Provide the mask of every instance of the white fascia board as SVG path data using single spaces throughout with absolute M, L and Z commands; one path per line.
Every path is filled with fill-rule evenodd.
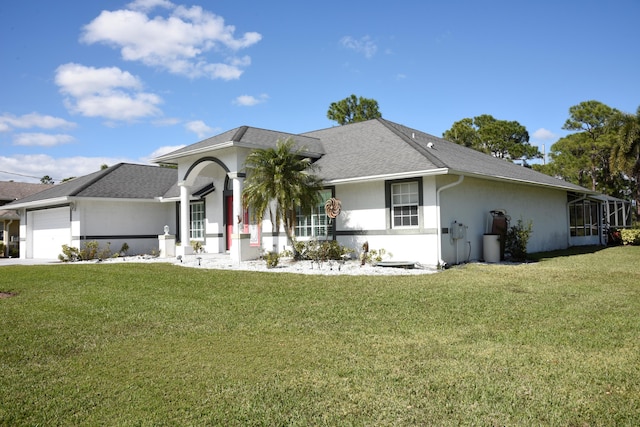
M 432 169 L 420 171 L 415 171 L 400 173 L 377 175 L 366 176 L 350 178 L 329 180 L 324 182 L 325 184 L 332 185 L 354 183 L 387 180 L 396 180 L 408 178 L 427 176 L 444 175 L 450 172 L 450 170 L 446 168 L 441 168 L 439 169 Z
M 226 148 L 233 147 L 235 142 L 230 141 L 224 143 L 200 148 L 183 152 L 177 155 L 173 155 L 169 154 L 157 157 L 151 160 L 151 162 L 158 163 L 166 162 L 172 160 L 177 160 L 177 159 L 190 156 L 218 150 Z
M 158 201 L 161 203 L 180 202 L 180 197 L 168 197 L 170 198 L 162 197 L 157 197 L 154 199 Z
M 24 208 L 28 209 L 44 207 L 49 206 L 60 205 L 69 203 L 73 201 L 72 197 L 65 196 L 56 198 L 45 199 L 28 202 L 12 204 L 11 206 L 4 205 L 3 208 L 14 210 Z
M 77 197 L 74 201 L 88 201 L 111 202 L 124 202 L 131 203 L 152 202 L 160 202 L 160 198 L 156 197 L 152 198 L 125 198 L 103 197 Z

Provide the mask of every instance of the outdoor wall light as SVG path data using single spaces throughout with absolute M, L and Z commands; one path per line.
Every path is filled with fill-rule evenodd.
M 169 234 L 170 229 L 168 225 L 165 225 L 164 228 L 164 234 L 167 235 Z

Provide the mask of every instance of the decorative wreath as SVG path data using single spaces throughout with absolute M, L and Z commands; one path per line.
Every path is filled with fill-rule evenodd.
M 327 216 L 332 219 L 336 218 L 340 213 L 341 211 L 341 201 L 335 198 L 331 198 L 326 201 L 325 206 L 325 211 Z

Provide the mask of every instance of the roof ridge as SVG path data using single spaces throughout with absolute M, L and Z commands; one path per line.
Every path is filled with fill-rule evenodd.
M 239 142 L 242 138 L 249 128 L 249 126 L 244 125 L 239 127 L 238 127 L 236 132 L 231 139 L 231 141 L 235 142 Z
M 427 149 L 423 147 L 419 144 L 413 139 L 396 127 L 398 126 L 402 126 L 415 132 L 421 132 L 382 118 L 375 119 L 382 124 L 388 129 L 394 133 L 406 142 L 410 146 L 424 156 L 437 167 L 444 168 L 449 167 L 435 155 Z

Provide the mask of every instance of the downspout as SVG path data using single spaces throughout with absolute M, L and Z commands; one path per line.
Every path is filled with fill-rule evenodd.
M 445 190 L 453 187 L 458 185 L 462 183 L 464 179 L 464 175 L 459 175 L 458 180 L 455 182 L 446 185 L 438 189 L 436 193 L 436 205 L 437 236 L 437 255 L 439 264 L 443 269 L 446 263 L 442 258 L 442 229 L 440 217 L 440 193 Z

